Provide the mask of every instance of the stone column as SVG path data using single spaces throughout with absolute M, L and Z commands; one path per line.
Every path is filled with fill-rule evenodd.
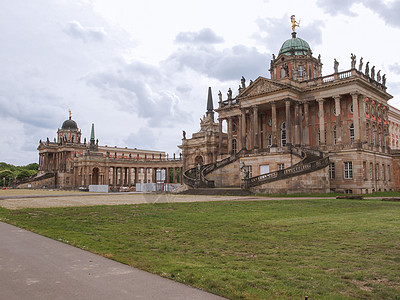
M 132 178 L 131 178 L 132 176 L 131 167 L 129 167 L 127 168 L 128 176 L 128 186 L 131 186 L 132 182 Z
M 286 118 L 286 131 L 287 135 L 286 139 L 287 141 L 287 145 L 291 145 L 292 143 L 291 129 L 290 114 L 290 106 L 291 100 L 290 98 L 286 98 L 285 100 Z
M 183 184 L 183 169 L 181 166 L 180 171 L 180 183 Z
M 110 169 L 107 165 L 105 168 L 105 184 L 108 185 L 109 185 L 109 173 Z
M 360 94 L 356 92 L 357 93 L 351 93 L 352 98 L 353 110 L 353 116 L 354 134 L 354 142 L 356 143 L 360 141 L 360 125 L 359 118 L 358 99 Z
M 309 117 L 309 106 L 308 102 L 305 102 L 304 105 L 304 109 L 305 127 L 305 139 L 304 143 L 306 147 L 310 146 L 310 138 Z
M 135 176 L 135 179 L 134 180 L 135 184 L 138 183 L 138 169 L 139 168 L 135 167 L 135 174 L 134 172 Z
M 334 96 L 333 96 L 335 103 L 335 109 L 336 115 L 335 113 L 336 123 L 336 136 L 337 144 L 341 143 L 342 141 L 342 137 L 341 114 L 341 108 L 340 103 L 341 97 L 340 95 L 336 95 Z
M 241 121 L 241 129 L 242 135 L 241 133 L 242 141 L 242 149 L 247 149 L 246 142 L 246 113 L 244 109 L 242 110 Z
M 360 95 L 359 107 L 360 113 L 360 142 L 362 142 L 362 143 L 366 141 L 366 125 L 365 106 L 365 95 Z M 389 145 L 387 142 L 387 146 Z
M 219 124 L 218 122 L 219 128 L 219 141 L 218 148 L 219 146 L 218 152 L 221 156 L 223 154 L 222 151 L 222 125 L 223 119 L 219 118 Z
M 253 109 L 253 142 L 252 144 L 254 149 L 258 149 L 259 147 L 259 129 L 258 110 L 258 106 L 254 106 Z
M 87 186 L 91 184 L 90 179 L 90 174 L 89 176 L 90 171 L 89 173 L 89 168 L 90 167 L 86 166 L 86 176 L 87 180 L 86 184 Z
M 118 185 L 118 167 L 113 167 L 113 178 L 114 176 L 113 181 L 113 185 L 116 186 Z
M 157 175 L 157 168 L 153 168 L 152 171 L 153 172 L 152 177 L 152 182 L 155 183 L 157 182 L 156 173 Z
M 237 131 L 237 149 L 238 153 L 242 148 L 243 150 L 242 135 L 242 120 L 241 116 L 238 116 L 237 118 L 238 122 Z
M 319 105 L 319 123 L 320 137 L 320 141 L 321 145 L 325 145 L 325 132 L 324 113 L 324 99 L 320 98 L 321 99 L 317 99 L 317 101 Z
M 227 125 L 228 137 L 228 154 L 231 155 L 232 153 L 232 117 L 230 117 L 229 116 Z
M 272 118 L 272 147 L 277 147 L 277 119 L 276 106 L 276 102 L 271 102 Z
M 301 118 L 300 115 L 299 102 L 296 101 L 295 104 L 295 137 L 294 142 L 297 147 L 299 147 L 301 142 L 301 129 L 300 122 Z

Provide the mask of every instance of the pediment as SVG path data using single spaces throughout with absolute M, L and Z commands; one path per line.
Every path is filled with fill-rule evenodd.
M 260 77 L 249 86 L 247 87 L 245 91 L 238 96 L 241 97 L 248 97 L 255 96 L 280 90 L 286 87 L 285 86 L 285 85 L 277 83 L 269 79 Z

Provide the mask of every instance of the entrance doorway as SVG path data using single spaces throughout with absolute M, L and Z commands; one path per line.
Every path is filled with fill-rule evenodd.
M 96 168 L 93 168 L 92 175 L 92 184 L 94 185 L 98 185 L 99 183 L 99 170 L 96 166 Z

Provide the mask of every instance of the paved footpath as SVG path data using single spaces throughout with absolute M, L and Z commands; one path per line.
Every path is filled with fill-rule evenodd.
M 166 299 L 224 299 L 214 295 L 128 266 L 71 246 L 7 224 L 0 222 L 0 299 L 12 300 L 17 299 L 38 299 L 42 300 L 53 299 Z

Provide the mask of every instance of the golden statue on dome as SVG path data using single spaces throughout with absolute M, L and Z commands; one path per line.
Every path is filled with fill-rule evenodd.
M 300 27 L 300 21 L 301 21 L 300 19 L 298 23 L 295 19 L 295 15 L 293 15 L 289 18 L 291 19 L 292 27 L 292 31 L 295 32 L 295 27 Z
M 72 115 L 70 108 L 69 111 L 69 119 L 71 119 Z

